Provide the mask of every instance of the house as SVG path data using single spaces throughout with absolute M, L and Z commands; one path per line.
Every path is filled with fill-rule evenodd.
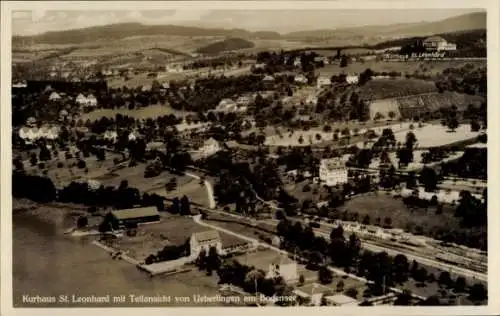
M 316 105 L 318 101 L 318 99 L 316 95 L 315 94 L 311 94 L 307 96 L 305 103 L 309 105 Z
M 319 77 L 317 80 L 317 88 L 321 88 L 325 86 L 331 85 L 331 79 L 328 77 Z
M 448 43 L 444 38 L 437 36 L 431 36 L 433 37 L 426 38 L 422 43 L 425 49 L 429 51 L 452 51 L 456 50 L 456 44 L 452 43 Z
M 85 106 L 87 103 L 87 99 L 84 95 L 80 93 L 76 98 L 75 101 L 78 105 L 83 106 Z
M 236 104 L 239 106 L 247 106 L 252 102 L 252 98 L 249 96 L 241 96 L 236 100 Z
M 281 243 L 281 239 L 280 237 L 275 235 L 272 239 L 271 244 L 276 247 L 280 247 Z
M 216 111 L 224 112 L 227 111 L 232 111 L 236 110 L 238 104 L 231 99 L 227 98 L 228 99 L 222 99 L 219 103 L 215 110 Z
M 357 84 L 359 81 L 359 76 L 357 75 L 347 75 L 346 78 L 346 82 L 349 84 Z
M 317 283 L 311 283 L 313 284 L 308 284 L 297 288 L 292 292 L 296 295 L 301 299 L 309 302 L 309 305 L 315 306 L 319 306 L 325 293 L 330 292 L 330 288 Z
M 219 254 L 223 253 L 222 242 L 218 231 L 214 230 L 207 231 L 194 233 L 193 233 L 189 241 L 191 257 L 197 258 L 203 249 L 208 255 L 210 248 L 215 247 L 215 248 Z
M 58 93 L 54 91 L 54 92 L 51 93 L 49 97 L 49 100 L 52 101 L 57 101 L 61 99 L 61 97 Z
M 166 67 L 166 71 L 170 73 L 180 73 L 184 71 L 184 66 L 182 64 L 178 63 L 171 63 L 173 64 L 168 64 Z
M 141 92 L 148 92 L 152 90 L 152 85 L 147 84 L 143 86 L 142 85 Z
M 33 127 L 36 126 L 36 119 L 33 117 L 29 117 L 26 121 L 26 125 L 29 127 Z
M 202 157 L 208 157 L 218 152 L 221 148 L 221 147 L 217 141 L 215 139 L 211 138 L 207 140 L 206 140 L 203 145 L 199 150 L 200 153 Z
M 117 132 L 113 130 L 106 130 L 103 136 L 103 139 L 106 140 L 114 142 L 117 140 L 118 136 Z
M 295 67 L 301 67 L 302 63 L 301 65 L 301 59 L 300 57 L 296 57 L 293 64 Z
M 53 127 L 49 127 L 47 131 L 46 138 L 50 140 L 53 140 L 58 138 L 60 130 L 60 128 L 56 126 L 51 126 Z
M 155 206 L 151 206 L 149 207 L 144 207 L 128 209 L 116 210 L 112 211 L 107 215 L 107 219 L 116 226 L 120 228 L 126 227 L 130 225 L 136 225 L 150 223 L 159 222 L 161 219 L 159 212 Z
M 348 171 L 345 164 L 341 159 L 337 158 L 333 158 L 331 159 L 322 159 L 320 162 L 319 175 L 320 181 L 325 182 L 327 186 L 334 186 L 338 184 L 348 183 Z
M 24 126 L 20 128 L 18 134 L 19 132 L 19 137 L 24 140 L 30 139 L 29 138 L 30 128 Z
M 295 75 L 294 81 L 295 83 L 302 84 L 307 84 L 308 82 L 308 80 L 304 75 L 300 74 L 296 76 Z
M 289 282 L 294 281 L 298 279 L 297 267 L 297 263 L 293 260 L 291 260 L 288 256 L 284 255 L 280 255 L 274 259 L 269 265 L 269 269 L 266 275 L 266 278 L 271 278 L 282 277 L 285 282 Z
M 264 63 L 258 63 L 254 65 L 255 69 L 264 69 L 266 68 L 266 64 Z
M 275 78 L 274 77 L 270 75 L 266 75 L 262 80 L 265 82 L 274 82 Z
M 96 97 L 92 94 L 89 94 L 86 99 L 87 99 L 87 106 L 94 107 L 98 106 L 97 105 L 97 101 Z
M 128 137 L 128 141 L 135 141 L 136 139 L 140 137 L 140 135 L 137 131 L 133 131 L 129 133 Z
M 338 295 L 325 296 L 325 299 L 327 303 L 327 305 L 334 306 L 357 306 L 359 302 L 355 299 L 349 296 L 342 294 L 336 294 Z

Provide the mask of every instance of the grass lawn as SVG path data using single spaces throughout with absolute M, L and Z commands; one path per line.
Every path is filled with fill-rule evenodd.
M 186 116 L 193 113 L 182 111 L 174 110 L 169 106 L 156 104 L 158 105 L 154 105 L 143 107 L 138 109 L 130 110 L 126 108 L 112 109 L 98 109 L 81 115 L 80 117 L 84 122 L 88 119 L 91 121 L 95 121 L 100 119 L 103 117 L 114 118 L 118 114 L 120 114 L 132 117 L 138 119 L 154 118 L 158 117 L 172 114 L 176 116 Z
M 433 208 L 426 211 L 423 209 L 410 209 L 405 205 L 401 199 L 396 199 L 388 195 L 381 193 L 371 193 L 356 197 L 351 200 L 347 201 L 345 205 L 340 208 L 340 211 L 349 211 L 349 213 L 357 212 L 362 219 L 365 215 L 370 216 L 371 223 L 375 223 L 376 218 L 381 218 L 383 223 L 385 217 L 391 218 L 393 227 L 413 231 L 416 226 L 421 226 L 423 230 L 424 234 L 440 228 L 445 229 L 460 229 L 459 220 L 455 218 L 451 208 L 445 207 L 442 214 L 436 214 Z
M 482 132 L 472 132 L 471 129 L 470 124 L 461 124 L 453 133 L 446 127 L 439 124 L 427 124 L 420 128 L 416 128 L 412 131 L 415 135 L 417 140 L 417 147 L 434 147 L 441 146 L 477 137 Z M 401 132 L 393 132 L 397 142 L 405 143 L 407 131 Z

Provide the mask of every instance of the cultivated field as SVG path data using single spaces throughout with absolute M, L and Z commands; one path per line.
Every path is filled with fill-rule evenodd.
M 403 75 L 408 74 L 413 74 L 418 70 L 420 74 L 431 75 L 435 75 L 440 73 L 447 68 L 459 68 L 467 64 L 471 64 L 478 67 L 484 67 L 487 61 L 426 61 L 402 62 L 378 61 L 372 60 L 374 61 L 359 62 L 349 63 L 346 68 L 341 68 L 339 62 L 331 64 L 317 70 L 317 74 L 328 76 L 337 75 L 341 73 L 352 74 L 359 74 L 369 68 L 376 72 L 393 72 L 391 71 L 401 72 Z
M 191 112 L 181 111 L 176 110 L 167 105 L 162 105 L 158 104 L 144 107 L 138 109 L 130 110 L 126 108 L 112 109 L 98 109 L 88 113 L 84 113 L 79 117 L 84 121 L 88 120 L 94 121 L 98 120 L 103 117 L 114 118 L 118 114 L 129 116 L 138 119 L 154 118 L 158 117 L 172 114 L 176 116 L 186 116 L 192 114 Z

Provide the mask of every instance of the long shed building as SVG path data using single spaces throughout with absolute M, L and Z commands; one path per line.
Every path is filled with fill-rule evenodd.
M 112 211 L 108 214 L 116 226 L 120 227 L 133 226 L 141 224 L 148 223 L 156 222 L 160 221 L 160 215 L 155 205 L 150 207 L 144 207 L 128 209 L 116 210 Z

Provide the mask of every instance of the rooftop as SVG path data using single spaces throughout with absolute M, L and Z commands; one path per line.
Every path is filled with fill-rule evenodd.
M 336 294 L 338 295 L 334 295 L 325 297 L 326 300 L 337 305 L 356 304 L 357 302 L 357 300 L 353 298 L 346 295 L 340 294 Z
M 313 283 L 298 287 L 297 287 L 294 292 L 296 294 L 303 297 L 309 297 L 313 295 L 314 294 L 324 293 L 332 290 L 331 289 L 331 288 L 325 286 L 317 283 Z
M 215 240 L 220 240 L 220 236 L 218 232 L 219 231 L 213 230 L 209 230 L 211 231 L 207 231 L 195 233 L 192 235 L 192 239 L 193 238 L 199 242 L 203 242 Z
M 320 162 L 320 164 L 322 168 L 325 168 L 330 170 L 335 169 L 345 168 L 345 164 L 341 159 L 337 158 L 332 158 L 328 159 L 322 159 Z
M 119 220 L 123 220 L 128 219 L 141 217 L 158 216 L 160 215 L 156 207 L 154 206 L 150 206 L 152 207 L 146 207 L 127 209 L 117 210 L 111 211 L 112 215 Z

